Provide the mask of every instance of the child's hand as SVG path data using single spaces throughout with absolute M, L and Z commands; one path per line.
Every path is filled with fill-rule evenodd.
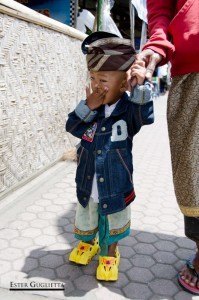
M 146 73 L 145 62 L 141 60 L 136 60 L 134 64 L 132 66 L 130 70 L 131 82 L 130 80 L 131 88 L 135 86 L 137 84 L 142 85 L 145 79 L 146 75 Z
M 105 96 L 108 91 L 108 88 L 103 86 L 96 85 L 92 92 L 91 92 L 89 87 L 86 87 L 86 97 L 87 95 L 86 103 L 91 110 L 93 110 L 101 106 L 103 103 Z

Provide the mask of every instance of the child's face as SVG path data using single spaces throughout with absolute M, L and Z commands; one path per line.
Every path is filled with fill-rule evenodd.
M 99 90 L 102 89 L 107 88 L 108 90 L 104 98 L 103 103 L 103 104 L 107 104 L 107 103 L 111 104 L 116 102 L 119 99 L 126 89 L 126 83 L 127 85 L 126 76 L 126 72 L 122 71 L 99 71 L 95 72 L 91 71 L 90 73 L 91 85 L 92 90 L 97 87 Z

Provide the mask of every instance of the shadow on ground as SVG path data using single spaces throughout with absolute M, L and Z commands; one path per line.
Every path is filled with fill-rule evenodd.
M 66 214 L 61 218 L 57 220 L 57 226 L 61 233 L 57 235 L 62 239 L 65 239 L 66 249 L 60 250 L 59 248 L 48 251 L 44 246 L 30 252 L 26 258 L 25 263 L 21 271 L 27 274 L 27 278 L 38 277 L 64 282 L 65 286 L 64 296 L 82 297 L 92 290 L 105 287 L 110 291 L 118 295 L 133 299 L 192 299 L 192 295 L 182 291 L 177 282 L 177 274 L 187 258 L 194 253 L 193 243 L 186 238 L 163 234 L 132 230 L 131 235 L 120 242 L 121 261 L 119 279 L 117 282 L 98 282 L 95 277 L 95 274 L 98 263 L 97 257 L 87 266 L 78 266 L 68 261 L 68 257 L 71 250 L 77 243 L 73 235 L 73 226 L 75 211 L 75 204 L 69 213 Z M 38 267 L 28 272 L 30 261 L 32 258 L 37 259 Z

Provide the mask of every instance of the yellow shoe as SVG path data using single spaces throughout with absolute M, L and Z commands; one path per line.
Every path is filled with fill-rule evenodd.
M 95 238 L 94 241 L 94 245 L 89 244 L 81 241 L 78 245 L 78 246 L 74 248 L 70 254 L 69 259 L 69 261 L 74 262 L 78 264 L 87 265 L 98 252 L 99 250 L 99 243 L 97 238 Z
M 118 248 L 116 248 L 116 256 L 114 257 L 104 256 L 100 256 L 99 259 L 99 263 L 96 274 L 96 278 L 99 280 L 110 281 L 114 281 L 118 280 L 118 269 L 120 261 L 120 254 L 118 250 Z

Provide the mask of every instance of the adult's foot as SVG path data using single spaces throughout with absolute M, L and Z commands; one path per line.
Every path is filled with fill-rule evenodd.
M 180 284 L 189 292 L 199 294 L 199 251 L 198 251 L 195 256 L 194 258 L 190 259 L 187 263 L 182 269 L 179 273 L 179 277 L 178 279 Z M 189 288 L 190 286 L 190 290 Z

